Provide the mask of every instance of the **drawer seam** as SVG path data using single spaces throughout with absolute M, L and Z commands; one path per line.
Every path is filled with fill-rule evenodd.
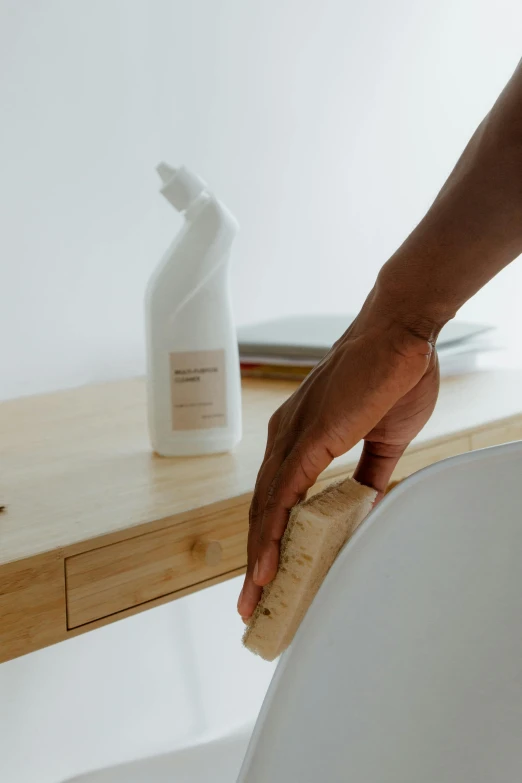
M 196 587 L 204 585 L 207 582 L 216 577 L 206 578 L 206 579 L 194 582 L 177 590 L 163 593 L 147 601 L 136 604 L 132 604 L 128 606 L 121 608 L 116 611 L 101 615 L 86 622 L 73 625 L 69 625 L 69 605 L 67 587 L 66 583 L 66 611 L 67 631 L 73 631 L 96 622 L 110 617 L 114 617 L 122 613 L 131 609 L 137 609 L 141 607 L 145 607 L 159 599 L 164 598 L 170 595 L 175 596 L 177 593 L 185 591 L 189 587 Z M 229 574 L 235 573 L 239 569 L 246 568 L 246 563 L 215 575 L 217 577 L 225 577 Z

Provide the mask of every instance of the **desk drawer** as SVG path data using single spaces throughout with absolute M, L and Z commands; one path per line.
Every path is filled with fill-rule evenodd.
M 204 582 L 244 566 L 246 561 L 248 505 L 242 505 L 196 520 L 192 520 L 69 557 L 65 561 L 67 625 L 71 629 L 175 593 L 188 587 L 198 585 L 204 586 Z

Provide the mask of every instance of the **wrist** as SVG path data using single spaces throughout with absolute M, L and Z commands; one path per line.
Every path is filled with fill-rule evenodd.
M 430 280 L 418 274 L 419 265 L 410 262 L 406 256 L 395 254 L 382 268 L 378 276 L 372 296 L 372 307 L 385 319 L 413 335 L 429 342 L 434 345 L 442 328 L 455 316 L 456 309 L 438 297 L 436 288 L 430 284 Z

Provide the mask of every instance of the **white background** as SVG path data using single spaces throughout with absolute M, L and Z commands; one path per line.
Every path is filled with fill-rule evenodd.
M 237 320 L 242 323 L 284 313 L 354 311 L 359 307 L 379 268 L 423 214 L 472 133 L 521 57 L 522 6 L 518 0 L 265 0 L 0 0 L 0 399 L 143 372 L 144 363 L 142 300 L 146 280 L 178 227 L 178 218 L 157 193 L 156 162 L 185 163 L 200 173 L 237 216 L 243 228 L 234 251 L 233 289 Z M 0 667 L 0 777 L 8 783 L 53 783 L 85 768 L 164 749 L 205 731 L 216 731 L 255 715 L 272 669 L 239 650 L 240 621 L 232 613 L 238 587 L 234 582 Z M 515 349 L 522 324 L 522 311 L 517 306 L 522 275 L 520 262 L 503 273 L 465 308 L 466 317 L 495 322 Z

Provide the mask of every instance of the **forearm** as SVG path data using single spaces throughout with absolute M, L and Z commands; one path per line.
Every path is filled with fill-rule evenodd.
M 493 108 L 480 125 L 429 211 L 414 231 L 381 270 L 374 295 L 408 325 L 428 338 L 435 338 L 441 327 L 452 318 L 461 306 L 504 267 L 522 253 L 522 61 Z

